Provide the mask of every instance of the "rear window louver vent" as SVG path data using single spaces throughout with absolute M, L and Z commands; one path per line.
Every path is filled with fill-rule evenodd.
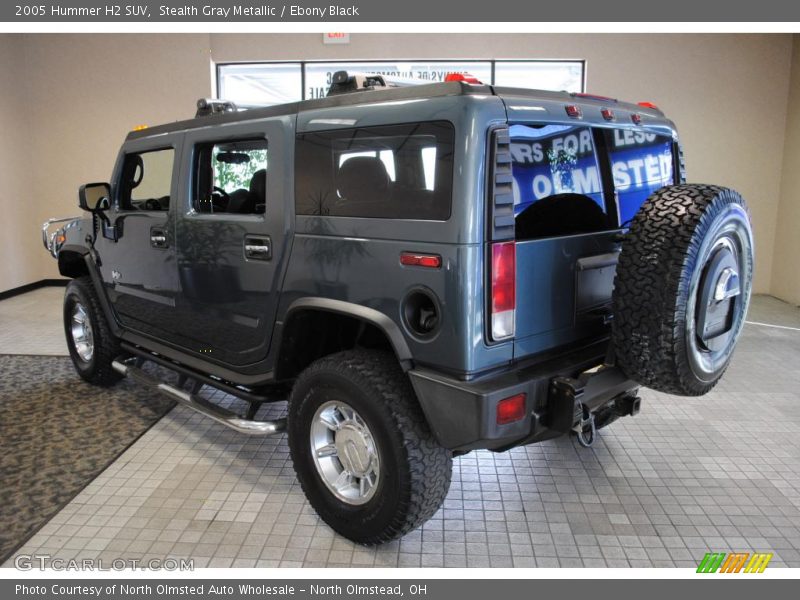
M 507 127 L 503 127 L 492 130 L 490 139 L 489 192 L 489 205 L 490 209 L 489 222 L 489 233 L 491 241 L 497 241 L 514 239 L 515 231 L 512 162 L 509 131 Z
M 686 183 L 686 171 L 684 155 L 682 144 L 678 141 L 676 145 L 678 150 L 678 164 L 679 170 L 678 175 L 679 179 L 676 183 Z

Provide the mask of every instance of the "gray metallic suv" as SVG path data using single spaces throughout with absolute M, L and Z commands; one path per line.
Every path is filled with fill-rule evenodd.
M 491 87 L 453 76 L 447 83 L 395 88 L 378 77 L 338 73 L 327 98 L 241 112 L 225 102 L 201 101 L 195 119 L 132 132 L 125 140 L 109 183 L 86 184 L 79 192 L 79 205 L 88 214 L 56 229 L 45 223 L 45 243 L 70 281 L 64 303 L 65 330 L 74 366 L 85 381 L 107 387 L 126 374 L 246 435 L 286 432 L 297 477 L 311 504 L 332 528 L 358 543 L 375 544 L 398 538 L 438 511 L 449 488 L 453 457 L 479 448 L 500 451 L 574 432 L 580 445 L 592 445 L 599 428 L 640 409 L 639 385 L 678 395 L 702 395 L 713 387 L 727 367 L 743 323 L 752 281 L 753 243 L 746 207 L 738 194 L 722 187 L 686 184 L 676 128 L 655 106 L 586 95 Z M 248 401 L 250 409 L 240 415 L 201 396 L 206 385 Z M 258 420 L 260 405 L 288 398 L 287 419 Z

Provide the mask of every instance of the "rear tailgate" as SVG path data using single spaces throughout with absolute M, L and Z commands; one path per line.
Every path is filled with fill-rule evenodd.
M 524 241 L 516 243 L 517 287 L 516 331 L 514 352 L 515 358 L 537 353 L 584 339 L 602 336 L 607 333 L 611 312 L 610 302 L 618 250 L 615 231 L 600 233 Z
M 612 125 L 601 114 L 602 102 L 581 103 L 577 108 L 577 119 L 562 96 L 559 100 L 518 98 L 506 102 L 509 126 L 506 140 L 510 160 L 513 203 L 513 235 L 516 242 L 516 324 L 514 334 L 514 358 L 519 359 L 577 342 L 602 338 L 610 333 L 612 290 L 622 227 L 652 191 L 672 182 L 672 136 L 663 134 L 670 130 L 665 124 L 643 126 L 641 120 L 631 118 L 633 106 L 612 102 L 616 116 Z

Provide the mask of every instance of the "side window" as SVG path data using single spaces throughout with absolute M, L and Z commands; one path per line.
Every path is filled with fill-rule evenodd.
M 532 239 L 599 231 L 610 228 L 610 220 L 603 188 L 600 168 L 592 130 L 587 126 L 551 125 L 542 126 L 514 125 L 510 127 L 516 239 Z
M 139 153 L 127 154 L 124 160 L 120 183 L 120 207 L 124 210 L 165 211 L 169 210 L 175 149 L 167 148 Z
M 660 187 L 673 184 L 673 141 L 671 137 L 640 131 L 615 129 L 606 131 L 614 184 L 616 189 L 619 211 L 619 223 L 624 226 L 632 219 L 645 199 Z
M 248 214 L 264 214 L 266 209 L 266 190 L 268 163 L 267 141 L 263 139 L 233 141 L 199 144 L 195 149 L 195 169 L 193 193 L 193 209 L 199 213 Z
M 302 215 L 430 220 L 447 220 L 450 216 L 452 196 L 454 143 L 454 128 L 448 121 L 336 130 L 303 134 L 297 136 L 296 155 L 296 212 Z

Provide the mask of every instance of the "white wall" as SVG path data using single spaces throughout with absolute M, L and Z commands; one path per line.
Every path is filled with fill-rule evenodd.
M 38 233 L 33 226 L 38 208 L 38 199 L 31 188 L 29 135 L 30 124 L 27 107 L 22 35 L 6 35 L 0 38 L 0 291 L 26 284 L 43 277 L 32 258 L 44 252 Z
M 775 295 L 800 306 L 800 35 L 794 35 L 793 60 L 786 140 L 783 158 L 783 174 L 775 240 L 772 276 L 772 291 Z
M 792 39 L 790 35 L 581 35 L 351 34 L 351 45 L 322 45 L 320 34 L 238 34 L 170 35 L 50 35 L 0 36 L 6 46 L 24 55 L 24 69 L 5 81 L 23 81 L 28 122 L 32 123 L 31 154 L 36 157 L 36 177 L 22 186 L 34 186 L 36 207 L 12 225 L 0 224 L 0 234 L 9 227 L 30 232 L 47 216 L 75 213 L 75 191 L 81 182 L 108 178 L 117 148 L 127 130 L 140 123 L 152 124 L 192 116 L 196 99 L 209 94 L 212 84 L 211 61 L 319 59 L 526 58 L 585 58 L 588 62 L 588 91 L 633 100 L 650 100 L 660 105 L 677 123 L 684 142 L 690 180 L 732 186 L 744 194 L 751 206 L 757 243 L 756 292 L 772 290 L 773 257 L 787 110 Z M 16 280 L 0 270 L 0 290 L 57 274 L 52 260 L 41 250 L 32 258 L 27 247 Z

